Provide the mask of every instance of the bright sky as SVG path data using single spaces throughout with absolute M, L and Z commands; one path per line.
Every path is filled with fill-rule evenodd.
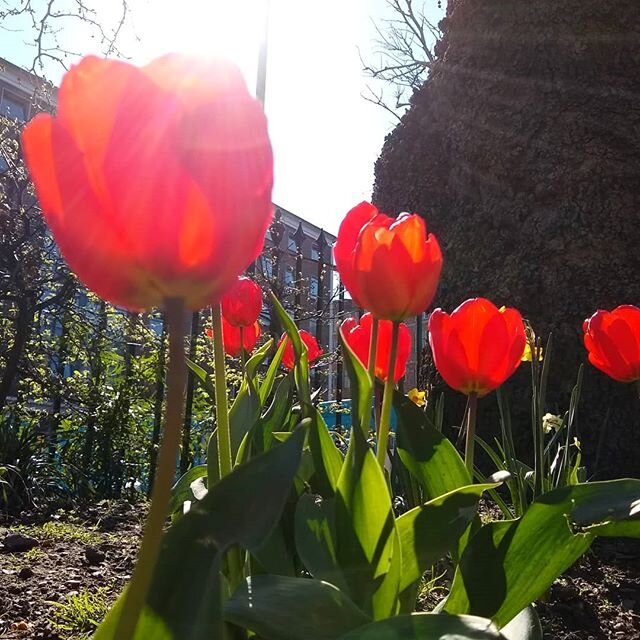
M 366 58 L 370 54 L 375 33 L 371 20 L 390 15 L 384 0 L 271 0 L 266 98 L 266 109 L 275 157 L 275 181 L 274 202 L 335 234 L 345 212 L 361 200 L 370 198 L 373 181 L 373 167 L 386 135 L 394 125 L 394 119 L 382 109 L 365 101 L 361 96 L 368 81 L 362 74 L 358 47 Z M 130 0 L 134 6 L 133 26 L 140 41 L 123 41 L 122 50 L 136 63 L 141 64 L 170 50 L 221 55 L 233 59 L 242 68 L 251 91 L 255 89 L 258 49 L 263 29 L 265 0 Z M 0 31 L 0 56 L 17 64 L 30 65 L 33 54 L 23 42 L 33 37 L 31 31 L 9 33 Z M 95 41 L 82 41 L 80 34 L 70 31 L 61 38 L 71 49 L 88 54 L 96 46 Z M 117 8 L 119 2 L 102 0 L 100 12 Z M 54 82 L 59 82 L 60 71 L 52 66 L 45 71 Z M 434 20 L 439 19 L 435 1 L 426 0 L 433 8 Z

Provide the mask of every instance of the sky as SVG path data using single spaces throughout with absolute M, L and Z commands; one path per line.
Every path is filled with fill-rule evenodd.
M 374 165 L 387 134 L 398 121 L 380 107 L 367 102 L 362 96 L 369 80 L 363 76 L 359 51 L 366 60 L 374 55 L 376 35 L 372 20 L 380 20 L 390 15 L 385 0 L 270 0 L 267 79 L 265 108 L 275 157 L 274 202 L 334 234 L 347 211 L 358 202 L 369 199 L 372 191 Z M 130 26 L 122 35 L 121 50 L 137 65 L 170 51 L 182 51 L 204 55 L 221 55 L 235 61 L 242 69 L 250 89 L 255 90 L 258 50 L 264 28 L 265 0 L 130 0 L 133 8 Z M 0 32 L 0 56 L 20 65 L 30 66 L 34 54 L 27 43 L 34 35 L 26 22 L 4 23 L 14 30 Z M 83 54 L 100 51 L 99 43 L 76 26 L 66 23 L 59 36 L 68 48 Z M 119 2 L 95 0 L 105 25 L 114 19 Z M 63 71 L 56 65 L 48 65 L 44 71 L 48 78 L 57 83 Z M 426 0 L 432 18 L 437 22 L 439 12 L 435 0 Z

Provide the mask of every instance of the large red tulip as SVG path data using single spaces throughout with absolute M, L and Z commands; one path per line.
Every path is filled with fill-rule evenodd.
M 473 394 L 481 397 L 503 384 L 515 371 L 519 365 L 525 348 L 526 338 L 523 318 L 517 310 L 510 308 L 499 309 L 488 300 L 481 297 L 465 301 L 449 315 L 440 309 L 434 310 L 429 319 L 429 339 L 435 364 L 440 374 L 449 386 L 468 395 Z
M 640 309 L 631 305 L 622 305 L 612 311 L 598 310 L 589 318 L 585 320 L 583 325 L 584 337 L 584 343 L 588 351 L 588 359 L 596 367 L 615 380 L 622 382 L 628 382 L 640 380 Z
M 369 354 L 373 317 L 369 312 L 361 317 L 359 322 L 353 318 L 347 318 L 342 324 L 340 330 L 345 341 L 358 358 L 365 368 L 368 368 Z M 376 346 L 375 369 L 375 376 L 382 381 L 387 381 L 391 347 L 392 329 L 392 322 L 387 320 L 379 320 L 378 333 Z M 406 324 L 400 323 L 399 328 L 397 353 L 394 367 L 393 382 L 398 382 L 406 373 L 406 368 L 411 349 L 411 333 Z
M 369 311 L 377 318 L 398 321 L 426 310 L 433 300 L 439 281 L 442 265 L 442 254 L 436 237 L 427 231 L 424 220 L 416 214 L 403 213 L 396 219 L 383 215 L 371 204 L 364 202 L 350 210 L 341 224 L 334 250 L 336 266 L 344 285 L 358 305 Z
M 242 345 L 241 343 L 241 327 L 235 326 L 231 324 L 222 317 L 222 327 L 223 345 L 225 353 L 232 357 L 237 357 L 240 355 L 242 346 L 246 352 L 250 353 L 254 348 L 261 335 L 261 327 L 258 321 L 249 326 L 242 327 Z M 213 339 L 213 333 L 211 329 L 207 329 L 207 335 Z
M 324 353 L 322 349 L 318 344 L 316 338 L 311 334 L 305 330 L 299 330 L 300 337 L 307 350 L 308 358 L 308 362 L 311 363 L 321 356 Z M 282 365 L 291 370 L 295 368 L 295 356 L 293 346 L 286 333 L 283 333 L 278 345 L 278 348 L 284 340 L 286 343 L 282 358 Z
M 264 113 L 259 103 L 249 94 L 239 70 L 229 63 L 168 54 L 141 68 L 119 61 L 86 57 L 66 74 L 58 93 L 57 115 L 39 114 L 25 127 L 22 137 L 24 153 L 46 219 L 67 262 L 82 281 L 104 299 L 131 310 L 142 310 L 161 305 L 167 299 L 180 297 L 191 310 L 217 302 L 247 265 L 260 253 L 273 210 L 271 199 L 273 161 Z
M 235 326 L 251 326 L 258 320 L 262 307 L 262 292 L 259 286 L 253 281 L 246 277 L 239 277 L 229 290 L 223 296 L 221 302 L 221 308 L 223 317 L 231 324 Z

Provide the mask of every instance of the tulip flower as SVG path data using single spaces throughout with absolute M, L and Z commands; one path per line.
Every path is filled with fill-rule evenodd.
M 513 374 L 521 362 L 526 343 L 524 324 L 521 314 L 513 308 L 499 309 L 488 300 L 481 297 L 465 301 L 449 315 L 440 309 L 434 310 L 429 319 L 429 339 L 436 367 L 442 377 L 449 386 L 468 395 L 473 394 L 480 398 L 498 387 Z
M 436 237 L 427 231 L 424 220 L 416 214 L 403 213 L 396 219 L 381 214 L 373 205 L 363 202 L 350 210 L 341 224 L 334 250 L 336 266 L 344 285 L 356 303 L 372 313 L 376 318 L 398 321 L 425 311 L 433 300 L 439 281 L 442 264 L 442 254 Z
M 599 310 L 583 322 L 584 344 L 588 351 L 588 358 L 591 364 L 615 380 L 622 382 L 640 381 L 640 308 L 630 305 L 622 305 L 611 311 Z
M 182 299 L 187 308 L 195 310 L 216 302 L 260 252 L 273 210 L 271 199 L 273 163 L 265 116 L 260 104 L 249 94 L 240 71 L 229 63 L 180 55 L 166 55 L 140 68 L 121 61 L 85 57 L 64 76 L 58 95 L 56 116 L 41 113 L 28 123 L 22 134 L 23 151 L 46 220 L 69 266 L 90 289 L 114 304 L 137 312 L 159 306 L 169 299 Z
M 221 306 L 223 318 L 230 324 L 237 327 L 247 327 L 251 326 L 258 320 L 262 307 L 262 293 L 260 287 L 253 281 L 246 277 L 239 277 L 229 290 L 223 296 L 221 302 Z
M 474 473 L 474 446 L 477 400 L 498 387 L 513 374 L 521 362 L 526 342 L 525 326 L 522 316 L 517 310 L 504 307 L 500 309 L 484 298 L 474 298 L 464 302 L 449 315 L 440 309 L 434 310 L 429 319 L 429 339 L 436 368 L 449 386 L 469 396 L 468 411 L 466 422 L 465 462 L 471 481 Z
M 345 341 L 364 366 L 368 367 L 373 317 L 369 312 L 361 317 L 359 322 L 352 318 L 345 319 L 340 328 Z M 383 382 L 387 381 L 391 348 L 392 326 L 393 322 L 386 320 L 379 321 L 378 332 L 375 354 L 375 376 Z M 399 327 L 397 354 L 393 374 L 393 382 L 397 383 L 405 374 L 411 348 L 411 334 L 409 328 L 402 322 Z
M 299 335 L 303 343 L 306 347 L 308 356 L 308 362 L 311 363 L 319 358 L 324 352 L 318 344 L 316 338 L 311 334 L 305 330 L 299 330 Z M 286 340 L 286 344 L 282 358 L 282 363 L 288 370 L 293 370 L 296 364 L 294 350 L 290 340 L 285 332 L 282 336 L 279 342 L 278 347 Z
M 249 326 L 238 327 L 230 323 L 223 317 L 222 320 L 222 333 L 224 349 L 226 354 L 232 357 L 238 357 L 242 352 L 242 348 L 249 353 L 254 349 L 261 335 L 261 327 L 258 321 Z M 213 339 L 213 331 L 207 328 L 207 334 L 209 338 Z

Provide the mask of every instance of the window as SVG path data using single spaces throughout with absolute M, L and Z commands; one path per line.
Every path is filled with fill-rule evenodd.
M 309 295 L 314 298 L 317 298 L 319 294 L 319 282 L 317 277 L 311 277 L 310 280 L 309 291 Z
M 288 250 L 293 253 L 297 253 L 297 245 L 295 240 L 292 235 L 288 236 L 287 246 Z
M 4 90 L 3 89 L 0 101 L 0 115 L 22 122 L 25 122 L 27 118 L 27 114 L 28 106 L 26 102 L 11 94 Z
M 317 244 L 313 244 L 312 246 L 311 253 L 311 259 L 315 261 L 320 261 L 320 258 L 321 259 L 319 246 Z
M 289 265 L 286 268 L 284 276 L 284 280 L 286 285 L 289 286 L 293 286 L 295 281 L 295 271 L 293 266 Z
M 309 321 L 309 333 L 311 333 L 314 337 L 317 336 L 318 325 L 318 321 L 317 318 L 310 318 Z
M 273 276 L 273 263 L 271 259 L 261 255 L 258 259 L 257 266 L 258 271 L 262 273 L 266 278 L 271 279 Z

